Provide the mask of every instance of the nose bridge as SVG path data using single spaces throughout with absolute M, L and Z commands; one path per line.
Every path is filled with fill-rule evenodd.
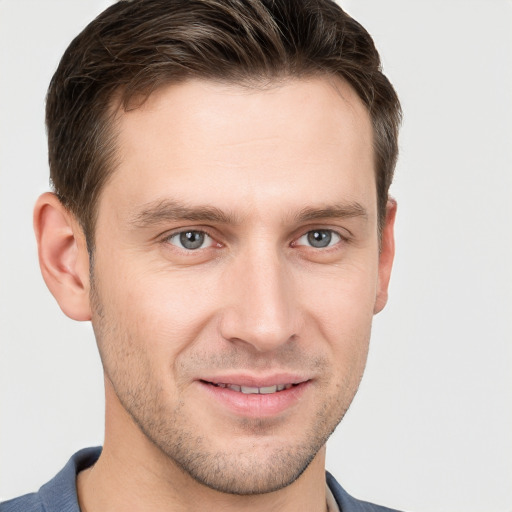
M 231 298 L 223 313 L 222 326 L 224 338 L 233 341 L 241 341 L 251 345 L 258 351 L 271 351 L 285 343 L 298 333 L 298 314 L 292 274 L 287 267 L 285 258 L 272 243 L 260 243 L 240 253 L 235 264 L 229 273 L 229 294 Z

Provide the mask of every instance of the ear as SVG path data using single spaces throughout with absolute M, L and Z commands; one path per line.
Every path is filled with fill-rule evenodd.
M 396 215 L 397 205 L 396 201 L 391 198 L 388 201 L 386 211 L 386 217 L 381 236 L 381 245 L 379 257 L 378 279 L 377 288 L 376 300 L 374 308 L 374 314 L 378 313 L 383 309 L 387 302 L 388 296 L 388 288 L 395 251 L 394 234 L 394 224 Z
M 38 252 L 40 267 L 45 283 L 63 311 L 67 316 L 75 320 L 83 321 L 92 319 L 89 302 L 89 257 L 85 237 L 79 224 L 73 215 L 64 207 L 55 194 L 51 193 L 45 193 L 38 198 L 34 210 L 34 228 L 38 246 Z

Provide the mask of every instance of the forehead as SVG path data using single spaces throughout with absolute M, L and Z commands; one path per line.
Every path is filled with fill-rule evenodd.
M 374 210 L 375 192 L 371 120 L 365 107 L 351 86 L 337 79 L 324 77 L 305 79 L 289 79 L 265 86 L 237 85 L 200 80 L 192 80 L 162 88 L 154 92 L 140 108 L 120 114 L 117 154 L 119 164 L 102 196 L 118 203 L 118 211 L 127 213 L 137 206 L 173 197 L 183 202 L 205 204 L 237 210 L 237 215 L 281 206 L 301 210 L 307 202 L 316 204 L 337 202 L 341 199 L 368 203 L 364 206 L 371 214 Z

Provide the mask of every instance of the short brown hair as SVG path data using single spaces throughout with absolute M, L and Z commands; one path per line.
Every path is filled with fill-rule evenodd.
M 64 54 L 49 86 L 46 109 L 51 183 L 59 199 L 80 221 L 92 252 L 97 200 L 103 186 L 115 167 L 115 101 L 126 110 L 134 107 L 133 99 L 143 98 L 162 85 L 194 78 L 212 79 L 241 83 L 324 74 L 340 77 L 351 85 L 367 107 L 373 123 L 376 180 L 379 219 L 382 224 L 398 151 L 397 137 L 401 116 L 400 104 L 394 89 L 382 72 L 379 55 L 368 32 L 331 0 L 124 0 L 110 6 L 84 29 L 72 42 Z

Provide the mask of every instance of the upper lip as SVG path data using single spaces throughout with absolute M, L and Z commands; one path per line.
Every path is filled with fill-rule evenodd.
M 303 375 L 288 373 L 277 373 L 261 376 L 246 374 L 233 374 L 229 373 L 227 374 L 208 376 L 201 376 L 198 380 L 215 384 L 231 384 L 248 387 L 267 387 L 282 384 L 298 384 L 312 379 Z

